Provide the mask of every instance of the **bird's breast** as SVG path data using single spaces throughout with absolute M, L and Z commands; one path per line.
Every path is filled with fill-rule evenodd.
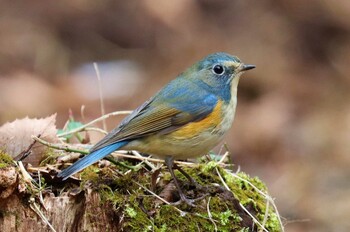
M 194 137 L 198 137 L 200 134 L 214 131 L 216 127 L 222 123 L 223 117 L 222 111 L 223 107 L 223 102 L 219 100 L 218 102 L 211 113 L 204 118 L 198 121 L 189 123 L 188 124 L 169 134 L 171 136 L 175 138 L 173 139 L 188 139 Z
M 231 127 L 234 120 L 237 103 L 237 88 L 239 81 L 239 76 L 236 76 L 232 81 L 230 87 L 230 99 L 222 104 L 221 111 L 223 115 L 222 114 L 222 119 L 220 124 L 217 129 L 217 133 L 221 133 L 223 134 L 227 132 Z
M 221 110 L 222 114 L 222 118 L 220 123 L 215 130 L 216 130 L 216 133 L 218 133 L 222 135 L 226 133 L 231 127 L 233 123 L 235 115 L 236 107 L 237 103 L 237 99 L 236 95 L 235 95 L 231 97 L 230 101 L 222 105 Z

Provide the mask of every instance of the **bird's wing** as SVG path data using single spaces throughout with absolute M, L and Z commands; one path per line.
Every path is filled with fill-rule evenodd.
M 130 140 L 146 136 L 155 133 L 161 133 L 165 134 L 178 129 L 188 123 L 200 120 L 212 112 L 218 101 L 216 96 L 204 90 L 194 91 L 190 83 L 185 83 L 179 86 L 175 90 L 172 88 L 167 86 L 162 90 L 153 98 L 146 102 L 138 108 L 131 114 L 123 120 L 119 126 L 113 130 L 90 150 L 92 152 L 120 141 Z

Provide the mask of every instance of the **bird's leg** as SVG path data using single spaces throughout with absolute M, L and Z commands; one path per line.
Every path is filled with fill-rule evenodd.
M 186 198 L 186 197 L 181 189 L 177 179 L 175 175 L 173 170 L 174 162 L 173 157 L 169 156 L 168 155 L 165 159 L 165 162 L 174 181 L 176 187 L 179 193 L 180 198 L 181 200 L 189 205 L 194 207 L 193 200 Z M 187 174 L 186 174 L 187 176 L 189 175 Z M 182 173 L 181 170 L 180 172 Z
M 194 180 L 196 179 L 194 179 L 181 168 L 177 164 L 173 163 L 173 168 L 179 170 L 190 182 L 193 186 L 195 186 L 196 189 L 200 189 L 203 187 Z

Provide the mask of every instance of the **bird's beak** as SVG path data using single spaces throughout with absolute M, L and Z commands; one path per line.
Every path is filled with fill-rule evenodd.
M 245 64 L 241 66 L 241 70 L 239 71 L 246 71 L 252 69 L 254 69 L 256 66 L 255 65 Z

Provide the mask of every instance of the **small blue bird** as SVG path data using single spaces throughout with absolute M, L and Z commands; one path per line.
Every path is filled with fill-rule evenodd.
M 153 155 L 164 159 L 169 169 L 182 201 L 192 205 L 191 200 L 184 195 L 173 172 L 173 159 L 184 159 L 198 157 L 206 154 L 221 141 L 224 135 L 230 128 L 234 119 L 237 100 L 237 88 L 240 76 L 245 71 L 256 67 L 252 65 L 245 65 L 236 57 L 223 52 L 209 55 L 186 70 L 162 89 L 153 97 L 144 103 L 123 120 L 119 126 L 114 129 L 100 141 L 92 147 L 89 154 L 58 174 L 58 177 L 65 179 L 119 149 L 128 150 L 135 150 Z

